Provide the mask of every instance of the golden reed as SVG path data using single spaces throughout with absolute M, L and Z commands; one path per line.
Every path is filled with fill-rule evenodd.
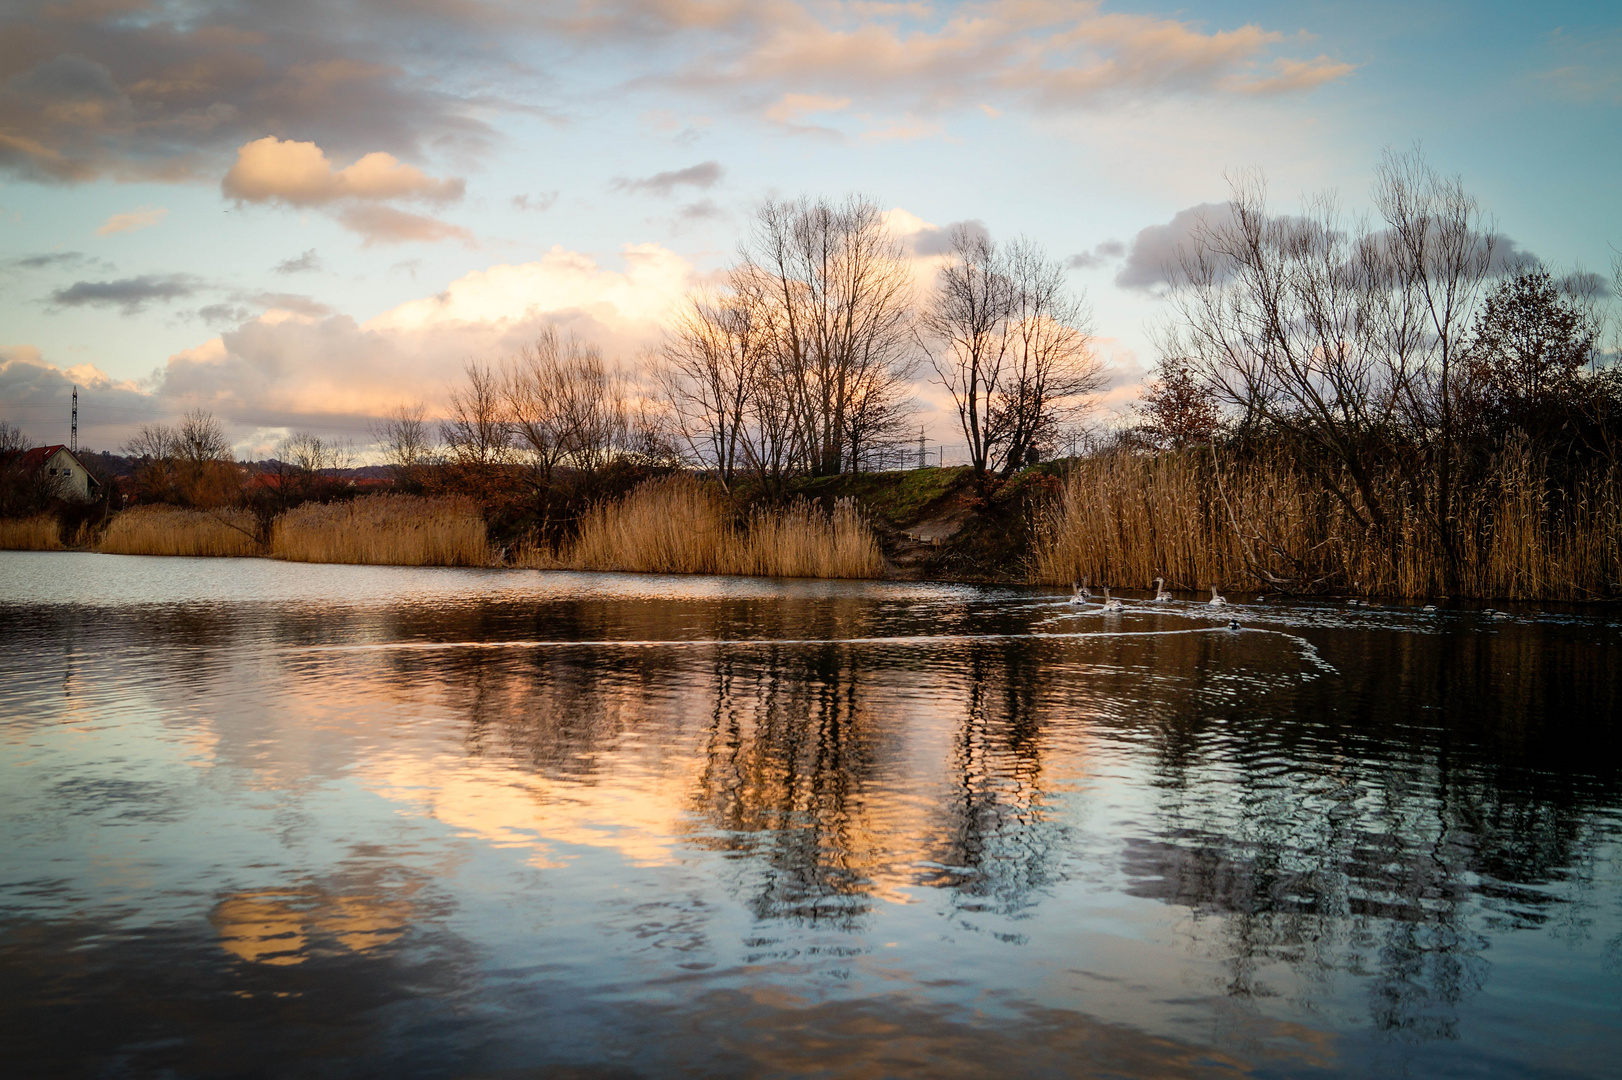
M 428 498 L 400 495 L 378 495 L 341 503 L 303 505 L 278 516 L 272 527 L 271 556 L 291 561 L 387 565 L 438 566 L 486 566 L 491 562 L 485 522 L 473 501 L 462 497 Z
M 1265 588 L 1263 569 L 1295 583 L 1375 595 L 1422 597 L 1446 595 L 1446 562 L 1432 531 L 1407 517 L 1394 522 L 1382 534 L 1364 528 L 1346 509 L 1282 457 L 1265 455 L 1240 461 L 1215 459 L 1206 449 L 1148 456 L 1119 453 L 1078 460 L 1041 526 L 1029 573 L 1035 582 L 1063 585 L 1087 575 L 1096 584 L 1141 588 L 1164 576 L 1172 588 Z M 1459 538 L 1457 596 L 1504 599 L 1589 599 L 1609 594 L 1622 575 L 1622 478 L 1614 468 L 1595 471 L 1555 509 L 1545 480 L 1524 449 L 1510 448 L 1495 461 L 1487 478 L 1455 510 L 1455 529 Z
M 723 499 L 692 478 L 680 475 L 645 482 L 619 502 L 599 504 L 583 517 L 577 537 L 556 556 L 533 549 L 521 552 L 517 564 L 540 568 L 692 574 L 725 574 L 828 578 L 873 578 L 882 576 L 886 567 L 878 543 L 850 500 L 839 500 L 830 516 L 804 501 L 779 509 L 758 508 L 743 527 L 736 526 Z
M 52 515 L 41 515 L 22 519 L 0 519 L 0 550 L 25 550 L 42 551 L 63 549 L 59 534 L 58 522 Z
M 262 547 L 256 539 L 257 523 L 253 515 L 245 511 L 225 509 L 208 511 L 189 510 L 166 506 L 139 506 L 122 512 L 112 519 L 97 548 L 100 552 L 115 554 L 183 556 L 246 556 L 262 554 Z

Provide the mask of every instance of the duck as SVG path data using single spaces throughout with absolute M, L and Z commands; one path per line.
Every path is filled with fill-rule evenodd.
M 1102 608 L 1107 612 L 1118 611 L 1124 609 L 1124 604 L 1119 599 L 1111 598 L 1108 587 L 1104 587 Z
M 1208 602 L 1209 606 L 1218 607 L 1227 605 L 1226 599 L 1218 593 L 1217 587 L 1214 583 L 1211 587 L 1211 598 Z
M 1155 602 L 1165 602 L 1173 599 L 1172 594 L 1164 588 L 1164 578 L 1158 577 L 1154 580 L 1156 591 L 1154 598 Z
M 1236 618 L 1230 618 L 1227 625 L 1229 630 L 1237 630 L 1241 629 L 1241 622 Z

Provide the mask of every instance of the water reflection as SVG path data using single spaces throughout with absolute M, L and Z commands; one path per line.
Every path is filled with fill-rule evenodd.
M 1603 1073 L 1622 1031 L 1622 827 L 1617 631 L 1592 616 L 1493 624 L 1311 608 L 1245 612 L 1238 632 L 1191 606 L 1135 610 L 1109 622 L 1028 591 L 784 583 L 288 567 L 247 561 L 230 603 L 195 598 L 187 560 L 136 560 L 147 595 L 91 601 L 86 583 L 123 560 L 8 556 L 0 564 L 0 741 L 4 755 L 0 959 L 4 1051 L 57 1072 L 219 1071 L 220 1054 L 251 1046 L 280 1070 L 476 1074 L 544 1067 L 616 1073 L 1231 1075 L 1235 1071 L 1361 1075 L 1446 1071 Z M 45 1036 L 88 1007 L 112 1017 L 96 1040 L 61 1046 Z

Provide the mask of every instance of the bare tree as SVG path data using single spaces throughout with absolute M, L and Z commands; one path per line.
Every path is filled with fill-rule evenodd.
M 1061 423 L 1084 408 L 1086 397 L 1102 385 L 1102 368 L 1088 345 L 1090 317 L 1083 298 L 1070 292 L 1063 267 L 1026 238 L 1001 249 L 982 233 L 959 227 L 951 235 L 951 259 L 938 276 L 933 300 L 918 321 L 917 339 L 955 403 L 973 467 L 980 473 L 995 469 L 1007 475 L 1039 458 L 1041 449 L 1051 446 Z
M 1050 448 L 1062 424 L 1086 408 L 1086 399 L 1103 385 L 1102 365 L 1089 348 L 1091 316 L 1083 298 L 1069 290 L 1064 267 L 1027 239 L 1018 239 L 1010 247 L 1005 258 L 1010 282 L 1010 345 L 992 404 L 990 428 L 998 433 L 1003 452 L 1002 471 L 1005 476 L 1039 459 L 1040 452 Z
M 160 424 L 143 425 L 125 445 L 125 452 L 138 460 L 135 477 L 139 494 L 149 500 L 173 502 L 200 507 L 219 506 L 233 501 L 240 495 L 241 475 L 233 464 L 229 441 L 219 420 L 205 410 L 195 409 L 187 412 L 174 427 Z
M 383 452 L 384 460 L 393 472 L 396 484 L 406 491 L 420 491 L 424 484 L 425 472 L 435 458 L 435 449 L 423 402 L 408 405 L 401 403 L 372 428 L 373 436 Z
M 660 354 L 659 382 L 673 417 L 677 435 L 696 462 L 715 471 L 723 486 L 730 487 L 740 467 L 747 461 L 746 437 L 769 358 L 768 322 L 744 298 L 700 293 L 690 297 L 667 336 Z
M 853 196 L 836 205 L 824 200 L 765 203 L 758 212 L 755 229 L 732 276 L 732 290 L 769 324 L 773 377 L 784 395 L 779 401 L 791 411 L 798 455 L 814 474 L 839 473 L 850 461 L 852 419 L 862 396 L 905 381 L 909 374 L 910 273 L 898 240 L 887 230 L 876 201 Z
M 489 365 L 470 360 L 465 365 L 466 385 L 449 391 L 450 416 L 441 424 L 441 437 L 452 463 L 463 468 L 486 468 L 505 463 L 511 459 L 512 436 L 499 373 Z
M 645 430 L 636 423 L 631 390 L 625 375 L 606 364 L 597 346 L 560 334 L 550 327 L 504 369 L 501 391 L 506 420 L 520 454 L 529 464 L 538 487 L 550 486 L 560 465 L 592 473 L 628 450 L 634 429 Z
M 955 404 L 974 470 L 983 474 L 999 449 L 1000 433 L 993 424 L 994 401 L 1001 383 L 1003 364 L 1013 343 L 1010 320 L 1014 287 L 989 236 L 957 225 L 949 235 L 951 261 L 938 273 L 933 300 L 917 320 L 917 340 Z

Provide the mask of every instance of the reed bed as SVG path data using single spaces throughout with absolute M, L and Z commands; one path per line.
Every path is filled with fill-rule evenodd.
M 98 547 L 100 552 L 115 554 L 184 556 L 248 556 L 261 554 L 262 548 L 256 537 L 257 523 L 253 515 L 245 511 L 228 509 L 205 511 L 182 509 L 166 506 L 140 506 L 122 512 L 112 519 Z
M 49 514 L 20 519 L 0 519 L 0 550 L 19 550 L 42 551 L 63 549 L 58 522 Z
M 280 559 L 304 562 L 424 566 L 486 566 L 492 561 L 483 517 L 472 500 L 458 497 L 428 498 L 400 495 L 377 495 L 339 504 L 308 503 L 282 514 L 272 525 L 271 554 Z
M 1330 588 L 1368 595 L 1437 596 L 1447 593 L 1446 561 L 1432 529 L 1401 515 L 1383 530 L 1366 529 L 1346 507 L 1279 455 L 1222 460 L 1204 450 L 1156 455 L 1108 454 L 1076 462 L 1057 501 L 1041 523 L 1029 573 L 1037 583 L 1066 584 L 1083 577 L 1116 587 L 1144 587 L 1158 576 L 1183 589 L 1267 587 L 1272 575 L 1296 589 Z M 1614 468 L 1596 470 L 1554 508 L 1548 483 L 1525 450 L 1513 447 L 1501 455 L 1455 510 L 1459 570 L 1453 595 L 1501 599 L 1586 599 L 1609 594 L 1622 574 L 1622 479 Z
M 583 517 L 577 537 L 556 556 L 533 550 L 520 553 L 519 565 L 587 570 L 695 574 L 727 574 L 827 578 L 872 578 L 882 576 L 885 562 L 876 540 L 850 499 L 839 500 L 830 516 L 804 500 L 782 508 L 757 508 L 740 528 L 722 498 L 688 476 L 673 476 L 644 483 L 619 502 L 599 504 Z

